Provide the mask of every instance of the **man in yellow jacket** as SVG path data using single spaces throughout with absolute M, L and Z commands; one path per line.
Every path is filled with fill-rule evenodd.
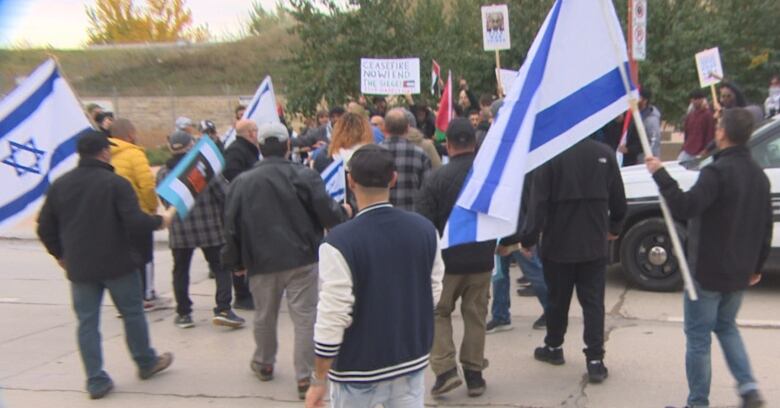
M 112 124 L 110 130 L 111 135 L 110 140 L 116 145 L 111 147 L 111 163 L 116 173 L 129 181 L 135 191 L 141 209 L 148 214 L 157 214 L 158 200 L 155 190 L 156 183 L 143 147 L 136 144 L 136 128 L 128 119 L 118 118 Z M 144 309 L 149 311 L 164 307 L 167 302 L 157 297 L 154 288 L 153 234 L 133 238 L 138 256 L 138 263 L 143 283 Z

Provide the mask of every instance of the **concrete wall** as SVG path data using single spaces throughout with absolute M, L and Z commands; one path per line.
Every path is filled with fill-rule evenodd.
M 239 102 L 239 96 L 176 96 L 136 97 L 114 96 L 82 96 L 83 101 L 110 101 L 116 117 L 123 117 L 132 121 L 138 130 L 139 143 L 147 147 L 152 147 L 165 144 L 167 136 L 173 131 L 175 119 L 180 116 L 190 117 L 195 123 L 207 119 L 214 121 L 220 134 L 226 132 L 231 125 L 235 108 Z

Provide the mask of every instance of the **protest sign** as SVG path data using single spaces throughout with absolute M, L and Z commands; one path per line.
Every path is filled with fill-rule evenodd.
M 515 80 L 518 75 L 518 71 L 511 70 L 505 69 L 497 69 L 497 77 L 500 78 L 501 85 L 505 93 L 509 92 Z
M 501 5 L 493 5 L 481 7 L 483 35 L 483 47 L 485 51 L 502 50 L 510 49 L 510 38 L 509 25 L 508 8 L 506 4 Z
M 645 60 L 646 56 L 647 12 L 647 0 L 633 0 L 632 9 L 632 22 L 631 27 L 632 31 L 631 40 L 631 53 L 634 60 L 641 61 Z
M 420 94 L 420 62 L 418 58 L 395 59 L 377 59 L 361 58 L 361 93 L 365 94 L 382 95 L 395 95 L 416 94 Z
M 182 159 L 158 186 L 156 191 L 159 196 L 176 208 L 177 213 L 181 219 L 185 218 L 188 212 L 193 206 L 198 195 L 206 189 L 213 178 L 221 173 L 224 167 L 224 160 L 218 148 L 209 137 L 202 137 L 199 141 Z
M 719 52 L 719 49 L 716 47 L 699 52 L 695 56 L 696 64 L 701 87 L 706 87 L 714 85 L 720 82 L 724 75 Z

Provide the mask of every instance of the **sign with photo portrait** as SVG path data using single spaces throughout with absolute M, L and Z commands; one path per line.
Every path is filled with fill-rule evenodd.
M 481 7 L 481 11 L 483 32 L 483 47 L 485 51 L 503 50 L 510 49 L 510 36 L 509 25 L 508 8 L 506 4 L 500 5 L 491 5 Z

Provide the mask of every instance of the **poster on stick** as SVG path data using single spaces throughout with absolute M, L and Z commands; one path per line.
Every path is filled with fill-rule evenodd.
M 391 59 L 377 59 L 361 58 L 361 93 L 372 95 L 395 95 L 416 94 L 420 94 L 420 63 L 419 58 Z
M 722 79 L 724 75 L 719 52 L 719 49 L 716 47 L 702 51 L 696 54 L 695 57 L 698 75 L 701 87 L 707 87 L 719 83 Z
M 508 8 L 505 3 L 500 5 L 491 5 L 481 7 L 482 24 L 483 32 L 483 47 L 485 51 L 504 50 L 510 49 L 510 36 L 509 25 Z
M 639 61 L 644 61 L 646 57 L 647 17 L 647 0 L 633 0 L 632 9 L 632 33 L 631 38 L 632 42 L 631 47 L 632 47 L 631 52 L 633 59 Z

